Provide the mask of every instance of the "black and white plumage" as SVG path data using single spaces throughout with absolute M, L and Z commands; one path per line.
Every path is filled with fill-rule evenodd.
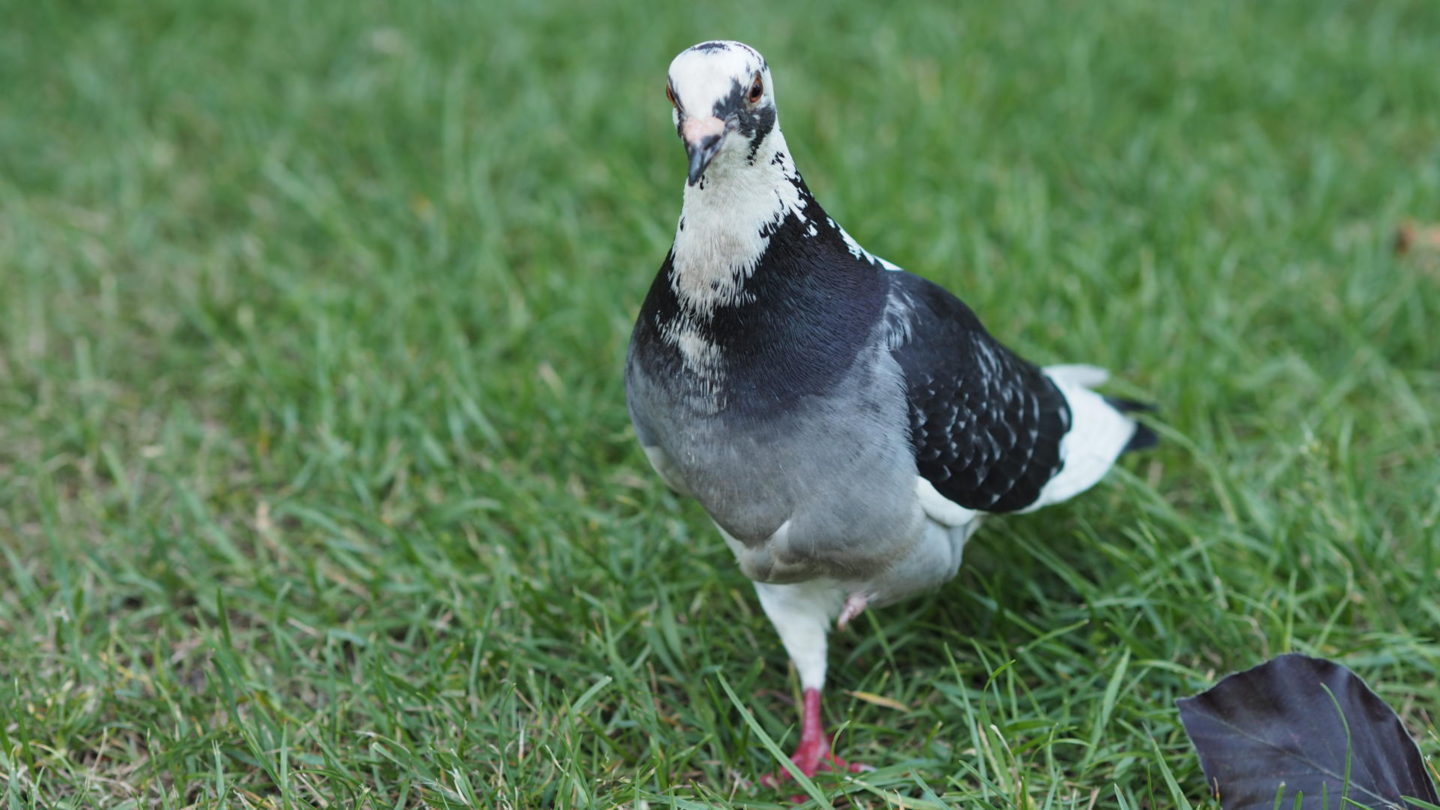
M 942 584 L 956 573 L 964 545 L 986 513 L 1027 511 L 1071 497 L 1095 484 L 1123 451 L 1153 444 L 1154 435 L 1125 413 L 1131 406 L 1093 392 L 1106 373 L 1091 366 L 1034 367 L 990 337 L 972 311 L 947 291 L 864 251 L 816 202 L 798 173 L 779 127 L 769 68 L 758 52 L 738 42 L 703 42 L 683 52 L 671 63 L 667 90 L 690 165 L 675 241 L 643 304 L 633 333 L 626 367 L 627 397 L 634 427 L 650 461 L 669 486 L 700 501 L 721 529 L 794 662 L 807 695 L 798 764 L 808 773 L 835 761 L 819 723 L 819 694 L 824 684 L 826 635 L 831 622 Z

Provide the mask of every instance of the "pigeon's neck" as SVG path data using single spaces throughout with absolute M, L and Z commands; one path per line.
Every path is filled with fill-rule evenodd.
M 647 300 L 642 320 L 661 348 L 677 362 L 670 382 L 684 390 L 695 408 L 714 411 L 726 407 L 729 391 L 750 391 L 744 402 L 781 402 L 787 394 L 825 390 L 850 363 L 883 311 L 886 283 L 880 270 L 896 268 L 867 254 L 815 203 L 798 173 L 778 129 L 749 156 L 726 155 L 712 163 L 700 184 L 688 187 L 673 249 Z
M 774 234 L 788 217 L 824 216 L 806 191 L 778 126 L 760 143 L 743 155 L 723 155 L 711 164 L 698 184 L 685 186 L 684 203 L 675 238 L 671 284 L 681 307 L 702 316 L 720 307 L 746 303 L 745 282 L 754 274 Z

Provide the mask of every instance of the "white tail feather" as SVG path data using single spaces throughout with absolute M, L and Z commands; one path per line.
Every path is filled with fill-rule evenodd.
M 1046 367 L 1044 370 L 1066 398 L 1071 410 L 1072 422 L 1070 430 L 1062 440 L 1060 450 L 1064 465 L 1060 473 L 1047 483 L 1034 503 L 1024 511 L 1030 511 L 1074 497 L 1097 483 L 1111 467 L 1134 435 L 1137 426 L 1135 421 L 1115 408 L 1100 395 L 1090 389 L 1088 385 L 1097 385 L 1108 379 L 1108 371 L 1094 366 L 1076 364 Z
M 1043 371 L 1054 381 L 1069 383 L 1087 388 L 1093 388 L 1103 384 L 1108 381 L 1110 374 L 1108 370 L 1097 366 L 1086 364 L 1060 364 L 1043 367 Z

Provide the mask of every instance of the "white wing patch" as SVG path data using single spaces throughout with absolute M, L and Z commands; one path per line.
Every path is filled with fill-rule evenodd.
M 979 512 L 964 507 L 943 496 L 924 476 L 916 476 L 916 491 L 922 509 L 928 518 L 947 527 L 953 528 L 967 525 L 977 520 L 980 516 Z

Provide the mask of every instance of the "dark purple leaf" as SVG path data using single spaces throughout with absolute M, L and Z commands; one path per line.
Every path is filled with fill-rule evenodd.
M 1341 810 L 1359 807 L 1416 808 L 1404 798 L 1440 803 L 1416 746 L 1393 711 L 1353 673 L 1335 662 L 1290 653 L 1226 678 L 1205 693 L 1177 701 L 1183 723 L 1199 755 L 1206 778 L 1226 810 L 1270 810 L 1274 807 Z M 1302 805 L 1293 803 L 1296 796 L 1303 796 Z M 1342 803 L 1342 794 L 1355 803 Z

